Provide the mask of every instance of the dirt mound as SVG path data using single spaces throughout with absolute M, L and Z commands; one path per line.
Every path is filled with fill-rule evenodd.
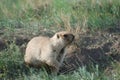
M 111 62 L 112 61 L 117 62 L 115 61 L 119 62 L 120 60 L 120 33 L 117 28 L 117 30 L 114 29 L 112 32 L 112 29 L 104 31 L 98 31 L 93 33 L 85 34 L 79 36 L 79 40 L 76 41 L 77 45 L 77 48 L 73 51 L 67 55 L 63 65 L 61 68 L 60 73 L 66 73 L 71 72 L 77 69 L 81 66 L 85 66 L 89 68 L 91 64 L 95 65 L 99 65 L 99 68 L 105 69 L 110 66 Z

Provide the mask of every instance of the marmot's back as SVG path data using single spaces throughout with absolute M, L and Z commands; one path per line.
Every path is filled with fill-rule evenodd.
M 24 58 L 26 63 L 31 63 L 36 61 L 34 60 L 39 60 L 41 51 L 42 48 L 43 50 L 45 45 L 46 47 L 50 45 L 47 44 L 50 43 L 49 40 L 50 38 L 49 37 L 45 37 L 39 36 L 40 37 L 35 37 L 29 41 L 29 42 L 26 49 L 25 56 Z M 32 60 L 32 61 L 31 62 L 31 60 Z

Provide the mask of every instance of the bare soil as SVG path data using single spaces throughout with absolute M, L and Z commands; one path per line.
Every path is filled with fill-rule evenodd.
M 112 61 L 113 62 L 118 62 L 119 64 L 120 60 L 120 28 L 116 28 L 116 29 L 109 28 L 109 29 L 102 31 L 98 31 L 91 33 L 93 32 L 83 34 L 81 35 L 80 33 L 79 37 L 75 42 L 77 46 L 77 48 L 73 48 L 73 51 L 70 51 L 68 55 L 67 54 L 66 58 L 64 62 L 64 65 L 62 66 L 60 71 L 61 73 L 65 73 L 72 72 L 80 67 L 85 66 L 88 68 L 91 68 L 91 64 L 95 65 L 93 66 L 99 65 L 100 70 L 104 70 L 111 66 Z M 70 48 L 68 51 L 71 50 Z

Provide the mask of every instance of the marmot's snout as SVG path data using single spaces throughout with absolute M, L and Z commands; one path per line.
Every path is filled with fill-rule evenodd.
M 66 34 L 65 33 L 64 38 L 66 41 L 67 43 L 68 41 L 68 44 L 72 43 L 73 39 L 74 41 L 75 36 L 72 34 Z
M 69 36 L 69 40 L 71 43 L 74 39 L 74 36 L 75 35 L 71 34 Z
M 70 42 L 72 42 L 74 40 L 75 36 L 72 34 L 71 33 L 71 38 Z

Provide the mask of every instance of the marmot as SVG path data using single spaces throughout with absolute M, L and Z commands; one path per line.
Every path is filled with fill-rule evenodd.
M 74 35 L 70 32 L 64 31 L 62 31 L 57 33 L 52 37 L 51 38 L 43 36 L 35 37 L 28 42 L 24 58 L 25 62 L 27 65 L 31 65 L 36 67 L 40 67 L 46 64 L 51 67 L 53 67 L 53 72 L 58 72 L 59 70 L 59 68 L 63 61 L 64 55 L 63 53 L 62 53 L 63 57 L 62 59 L 62 56 L 59 60 L 57 59 L 61 52 L 62 52 L 64 52 L 61 50 L 64 50 L 74 39 Z

